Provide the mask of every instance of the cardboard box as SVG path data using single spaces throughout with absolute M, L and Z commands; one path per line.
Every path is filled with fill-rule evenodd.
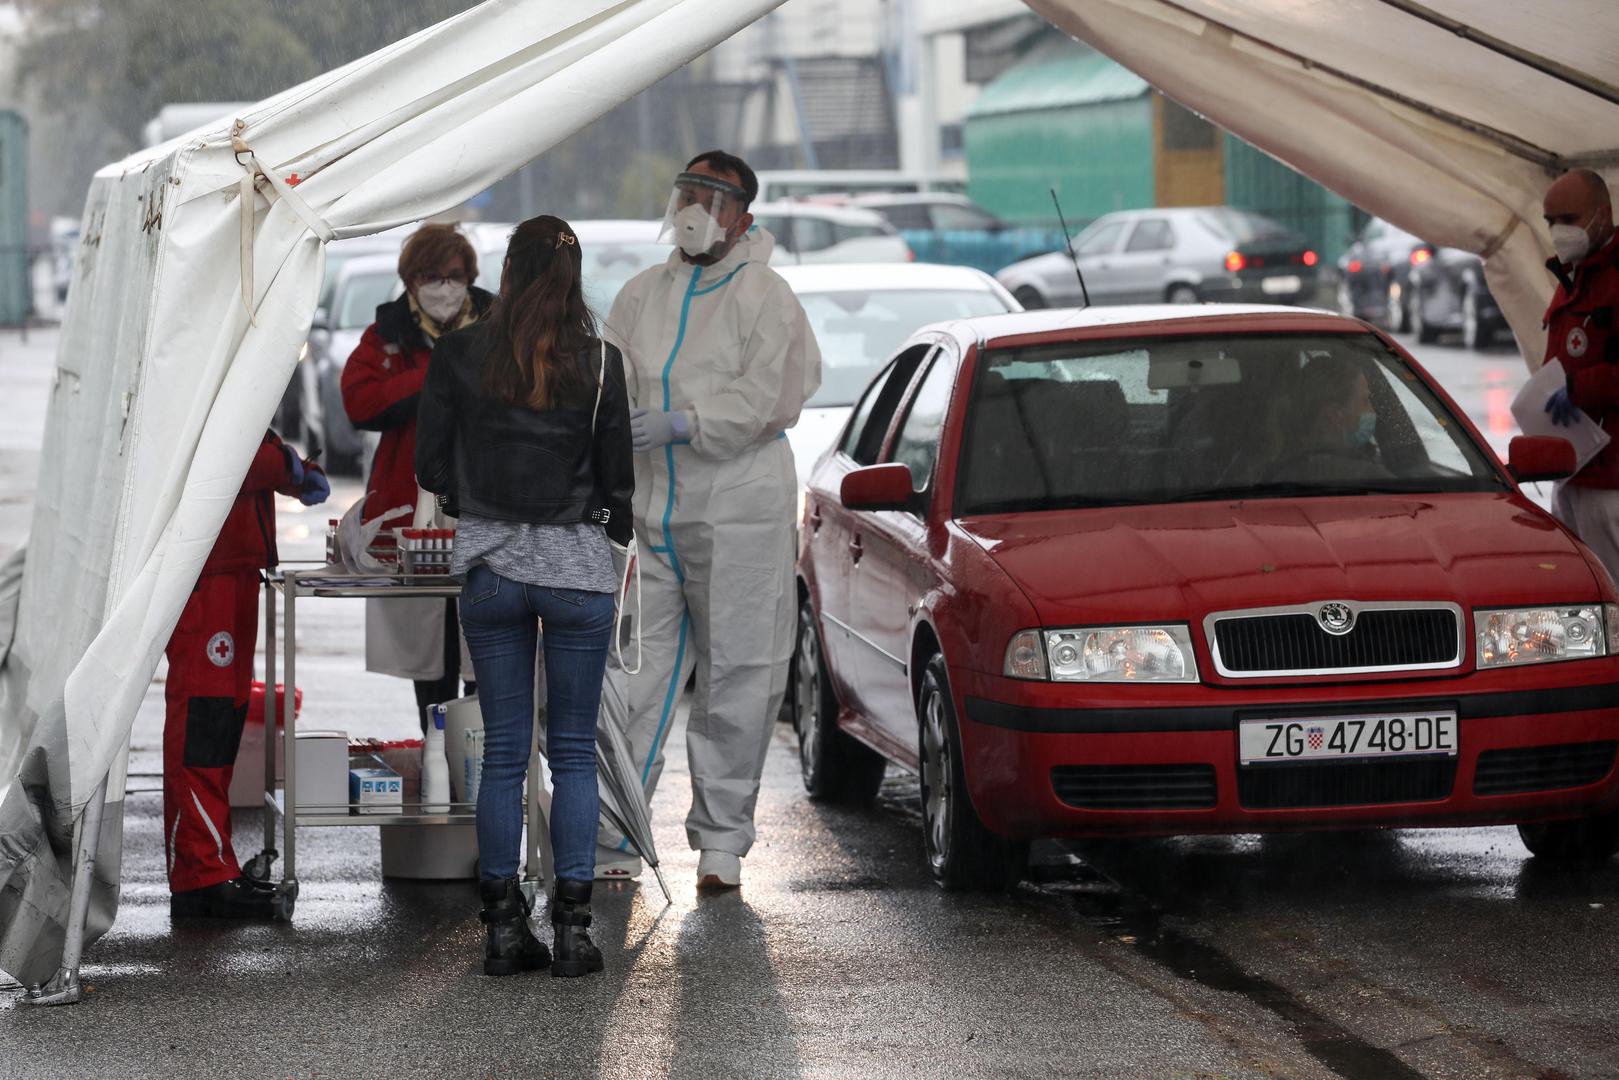
M 393 770 L 383 767 L 379 759 L 372 758 L 376 766 L 350 768 L 348 776 L 350 801 L 359 814 L 396 814 L 402 811 L 403 794 L 401 777 Z

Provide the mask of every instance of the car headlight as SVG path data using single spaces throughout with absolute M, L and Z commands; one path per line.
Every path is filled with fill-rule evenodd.
M 1089 627 L 1023 631 L 1013 637 L 1006 652 L 1005 674 L 1010 677 L 1067 682 L 1197 682 L 1198 677 L 1189 627 L 1182 623 L 1156 626 Z
M 1478 611 L 1474 614 L 1477 664 L 1480 669 L 1607 656 L 1619 639 L 1619 604 Z

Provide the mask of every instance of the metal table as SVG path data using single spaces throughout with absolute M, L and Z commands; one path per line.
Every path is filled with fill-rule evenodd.
M 407 825 L 439 826 L 475 823 L 475 807 L 468 802 L 450 802 L 448 812 L 427 812 L 420 801 L 403 803 L 399 813 L 360 813 L 350 806 L 299 805 L 296 794 L 296 736 L 295 693 L 277 695 L 277 594 L 285 598 L 284 632 L 280 639 L 286 687 L 296 691 L 297 609 L 299 599 L 320 598 L 454 598 L 460 596 L 460 584 L 445 575 L 337 575 L 325 566 L 318 570 L 289 570 L 265 575 L 265 842 L 264 865 L 255 868 L 259 877 L 269 879 L 269 862 L 276 857 L 276 822 L 280 817 L 284 858 L 281 881 L 276 885 L 275 904 L 277 918 L 291 919 L 298 894 L 296 835 L 298 827 L 385 827 Z M 553 870 L 548 832 L 549 794 L 543 786 L 536 723 L 525 797 L 528 837 L 523 886 L 531 900 Z M 270 718 L 275 716 L 279 698 L 283 728 L 284 796 L 277 798 L 275 732 Z

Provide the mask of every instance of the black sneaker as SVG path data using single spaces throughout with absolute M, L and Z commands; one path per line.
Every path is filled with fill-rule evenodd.
M 200 918 L 260 920 L 270 921 L 274 920 L 273 891 L 247 884 L 241 877 L 199 889 L 173 893 L 170 900 L 171 919 Z

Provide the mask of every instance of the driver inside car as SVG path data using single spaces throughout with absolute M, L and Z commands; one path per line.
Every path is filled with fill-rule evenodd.
M 1334 355 L 1316 355 L 1301 369 L 1290 392 L 1275 395 L 1279 411 L 1279 452 L 1268 477 L 1271 481 L 1346 482 L 1386 480 L 1394 476 L 1383 464 L 1378 443 L 1378 414 L 1374 408 L 1366 374 L 1359 365 Z

